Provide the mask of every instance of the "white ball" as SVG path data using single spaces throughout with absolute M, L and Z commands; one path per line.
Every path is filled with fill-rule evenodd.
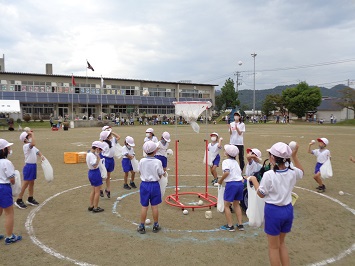
M 214 183 L 214 186 L 217 187 L 220 185 L 218 183 Z
M 150 219 L 146 219 L 145 222 L 145 224 L 149 225 L 151 223 Z
M 311 140 L 311 142 L 313 145 L 316 141 L 315 140 Z
M 184 209 L 186 210 L 183 210 L 183 214 L 186 215 L 188 214 L 188 210 Z
M 199 206 L 202 206 L 203 205 L 203 201 L 201 200 L 199 200 L 198 203 Z
M 297 144 L 295 141 L 291 141 L 289 144 L 289 147 L 293 150 L 296 148 Z
M 344 192 L 343 191 L 339 191 L 339 195 L 344 195 Z
M 175 191 L 180 191 L 180 188 L 175 188 Z
M 149 96 L 149 91 L 147 90 L 143 90 L 143 94 L 142 92 L 143 96 Z
M 120 200 L 118 201 L 122 200 L 122 197 L 117 197 L 117 200 Z
M 242 63 L 244 62 L 240 61 L 239 60 L 238 65 L 242 65 Z

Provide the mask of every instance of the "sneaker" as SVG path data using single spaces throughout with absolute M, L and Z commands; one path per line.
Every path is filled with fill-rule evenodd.
M 211 183 L 213 184 L 211 185 L 213 185 L 218 182 L 218 178 L 214 178 L 216 179 L 213 179 Z
M 104 197 L 104 195 L 103 190 L 100 190 L 100 197 Z
M 224 225 L 219 228 L 222 230 L 226 230 L 232 232 L 236 231 L 235 230 L 234 226 L 232 225 L 233 226 L 228 226 L 228 224 L 226 225 Z
M 320 186 L 317 190 L 320 194 L 321 193 L 325 192 L 326 187 L 324 186 L 326 185 L 324 185 Z
M 130 187 L 135 188 L 137 188 L 134 182 L 130 182 Z
M 242 223 L 241 225 L 236 224 L 237 229 L 240 231 L 244 231 L 244 227 Z
M 229 208 L 232 214 L 233 212 L 234 214 L 234 210 L 231 204 L 229 207 Z
M 21 240 L 22 238 L 22 236 L 17 236 L 13 234 L 11 235 L 13 236 L 5 238 L 5 244 L 8 245 L 16 242 Z
M 88 207 L 88 211 L 93 211 L 94 207 L 93 205 L 92 207 Z
M 145 227 L 141 225 L 137 228 L 137 232 L 139 232 L 141 234 L 145 234 L 146 230 L 145 232 Z
M 105 192 L 108 198 L 110 198 L 110 191 L 109 191 L 105 189 Z
M 4 237 L 4 235 L 0 235 L 0 239 L 1 241 Z
M 22 200 L 18 200 L 14 203 L 15 205 L 16 206 L 21 209 L 26 209 L 27 208 L 27 204 L 26 206 Z
M 161 226 L 160 228 L 159 224 L 155 225 L 153 227 L 153 233 L 156 233 L 161 230 Z
M 93 210 L 91 210 L 95 213 L 102 212 L 105 210 L 103 208 L 97 207 L 98 208 L 93 208 Z
M 25 202 L 28 204 L 34 206 L 38 206 L 39 204 L 33 197 L 30 201 L 29 199 Z
M 132 188 L 127 184 L 124 184 L 123 188 L 129 190 Z

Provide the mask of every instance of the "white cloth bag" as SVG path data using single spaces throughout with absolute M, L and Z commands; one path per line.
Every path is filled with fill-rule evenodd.
M 246 214 L 249 220 L 249 226 L 254 227 L 259 227 L 263 224 L 264 220 L 264 208 L 265 204 L 264 200 L 257 195 L 257 190 L 256 192 L 255 187 L 251 187 L 248 179 L 247 183 L 248 197 L 248 209 L 246 210 Z
M 134 172 L 139 172 L 139 161 L 134 157 L 131 161 L 132 167 Z
M 115 146 L 115 154 L 114 154 L 117 159 L 120 159 L 122 156 L 122 148 L 123 148 L 118 142 Z
M 218 185 L 218 189 L 217 206 L 217 210 L 218 212 L 222 212 L 223 214 L 224 210 L 224 197 L 225 187 L 221 185 Z
M 53 181 L 54 177 L 53 169 L 51 165 L 47 159 L 48 158 L 43 158 L 45 159 L 41 161 L 41 163 L 42 169 L 44 173 L 44 177 L 47 182 L 49 182 Z
M 15 184 L 11 184 L 12 190 L 12 195 L 13 197 L 17 197 L 20 194 L 22 186 L 21 181 L 21 176 L 19 171 L 17 170 L 15 170 Z
M 160 178 L 159 182 L 161 193 L 162 201 L 163 199 L 163 197 L 165 193 L 166 188 L 168 183 L 168 174 L 166 171 L 165 174 Z
M 208 152 L 208 165 L 211 166 L 213 165 L 213 160 L 216 158 L 212 158 L 211 153 L 212 152 Z M 204 155 L 203 164 L 206 164 L 206 151 L 204 151 Z
M 326 161 L 320 168 L 321 177 L 324 179 L 332 177 L 333 175 L 332 167 L 330 159 L 328 158 Z
M 101 160 L 100 158 L 99 165 L 98 165 L 101 175 L 102 179 L 106 179 L 107 177 L 107 170 L 105 166 L 105 160 L 103 157 Z

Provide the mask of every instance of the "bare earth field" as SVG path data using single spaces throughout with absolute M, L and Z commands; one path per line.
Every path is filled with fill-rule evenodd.
M 262 228 L 252 228 L 247 225 L 247 218 L 244 214 L 245 232 L 228 232 L 217 229 L 226 222 L 224 214 L 218 213 L 215 207 L 212 208 L 213 219 L 205 219 L 205 213 L 209 208 L 190 210 L 188 215 L 183 215 L 181 210 L 164 202 L 159 206 L 160 216 L 159 221 L 163 229 L 157 235 L 151 232 L 152 227 L 147 226 L 147 232 L 144 236 L 137 233 L 136 228 L 139 221 L 140 209 L 138 188 L 128 191 L 123 189 L 123 174 L 120 160 L 116 160 L 116 168 L 112 177 L 111 199 L 101 198 L 99 206 L 106 209 L 103 213 L 91 213 L 87 211 L 90 189 L 86 164 L 64 164 L 63 153 L 87 151 L 93 141 L 98 139 L 101 128 L 77 128 L 66 131 L 52 131 L 48 129 L 36 129 L 37 146 L 53 166 L 55 177 L 53 183 L 47 183 L 44 179 L 42 170 L 38 162 L 38 178 L 35 184 L 35 199 L 41 203 L 38 207 L 29 206 L 26 210 L 15 209 L 15 233 L 23 235 L 23 241 L 7 246 L 0 244 L 0 265 L 169 265 L 224 265 L 237 263 L 241 265 L 268 265 L 268 253 L 266 236 Z M 293 139 L 300 144 L 299 157 L 305 169 L 305 175 L 294 190 L 299 196 L 294 209 L 295 217 L 292 232 L 286 237 L 292 265 L 355 265 L 355 164 L 349 161 L 349 155 L 354 155 L 355 127 L 344 127 L 328 125 L 286 125 L 282 124 L 252 125 L 246 124 L 245 147 L 255 147 L 261 149 L 266 160 L 266 149 L 276 142 L 281 141 L 288 143 Z M 166 125 L 154 126 L 155 132 L 159 139 L 163 131 L 169 131 L 172 136 L 171 148 L 175 151 L 175 140 L 179 139 L 179 180 L 180 192 L 205 192 L 205 167 L 202 163 L 205 145 L 204 140 L 210 137 L 206 134 L 216 131 L 223 137 L 226 145 L 229 140 L 227 125 L 201 125 L 201 132 L 197 135 L 190 126 L 170 126 Z M 312 177 L 316 158 L 307 153 L 308 142 L 319 137 L 327 137 L 330 142 L 328 147 L 331 152 L 334 176 L 325 182 L 327 189 L 323 195 L 315 191 L 316 184 Z M 113 128 L 123 138 L 128 135 L 134 137 L 136 145 L 135 150 L 138 159 L 140 159 L 146 126 L 126 126 Z M 18 132 L 2 131 L 0 137 L 15 143 L 13 147 L 14 153 L 9 159 L 13 162 L 16 168 L 22 172 L 24 158 Z M 169 157 L 169 183 L 165 196 L 175 193 L 175 157 Z M 181 201 L 190 206 L 198 202 L 199 197 L 192 195 L 181 197 Z M 0 217 L 0 233 L 4 234 L 4 217 Z M 208 193 L 217 196 L 217 188 L 208 187 Z M 343 196 L 338 195 L 339 190 L 346 192 Z M 150 209 L 147 217 L 153 220 Z M 140 184 L 139 174 L 135 183 Z M 117 202 L 116 197 L 125 197 Z M 213 179 L 209 174 L 208 183 Z M 222 168 L 217 168 L 220 175 Z M 28 196 L 26 191 L 24 201 Z

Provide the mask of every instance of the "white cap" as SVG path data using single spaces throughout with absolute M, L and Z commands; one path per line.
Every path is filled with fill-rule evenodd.
M 112 131 L 112 130 L 111 126 L 105 125 L 107 126 L 103 126 L 102 129 L 102 131 Z
M 239 153 L 239 149 L 235 146 L 233 145 L 228 144 L 224 145 L 224 148 L 227 154 L 232 157 L 236 157 Z
M 269 149 L 266 150 L 271 153 L 273 155 L 277 157 L 286 159 L 291 157 L 292 153 L 292 151 L 288 144 L 281 142 L 279 142 L 275 144 Z
M 163 132 L 162 136 L 165 141 L 170 142 L 171 141 L 170 136 L 171 135 L 167 132 Z
M 102 140 L 106 140 L 111 133 L 111 131 L 102 131 L 100 134 L 100 138 L 98 139 Z
M 154 132 L 153 128 L 148 128 L 146 131 L 146 133 L 154 133 Z
M 252 152 L 259 158 L 261 158 L 262 155 L 260 150 L 255 148 L 249 148 L 245 151 L 248 153 L 251 151 Z
M 155 151 L 157 148 L 159 144 L 152 141 L 146 141 L 143 145 L 143 151 L 147 154 L 149 154 Z
M 0 148 L 1 150 L 12 145 L 14 144 L 12 143 L 10 143 L 4 139 L 0 139 Z
M 322 142 L 326 145 L 330 144 L 329 143 L 328 139 L 326 138 L 318 138 L 317 140 L 318 142 Z
M 219 137 L 218 133 L 214 132 L 210 134 L 210 136 L 215 135 L 218 137 Z
M 28 135 L 28 133 L 26 132 L 22 132 L 20 136 L 20 140 L 23 142 L 24 142 Z
M 96 147 L 101 149 L 104 150 L 104 143 L 100 141 L 95 141 L 92 143 L 92 147 Z
M 128 135 L 125 139 L 126 143 L 130 146 L 134 147 L 135 145 L 133 137 L 129 136 Z

